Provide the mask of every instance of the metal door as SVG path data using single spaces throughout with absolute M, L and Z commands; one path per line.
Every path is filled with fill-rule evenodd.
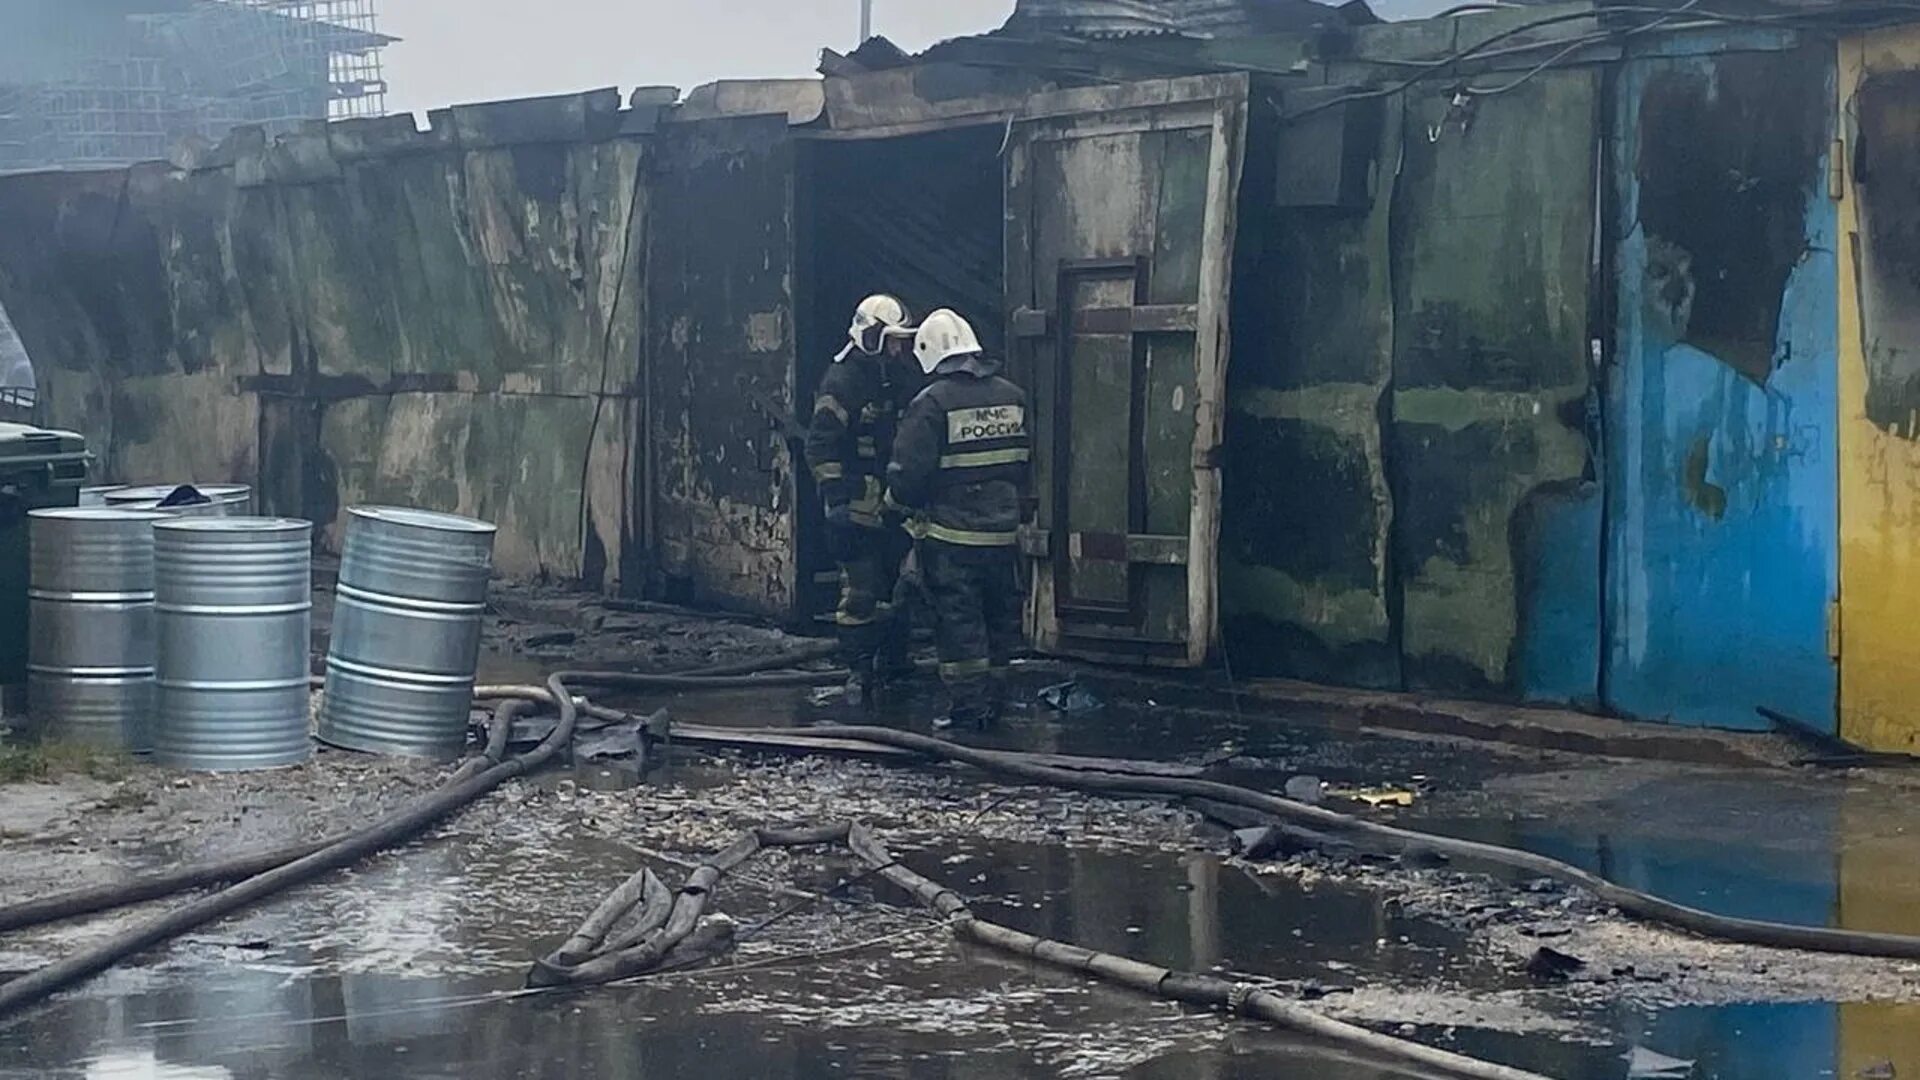
M 1129 662 L 1187 666 L 1204 663 L 1217 635 L 1216 558 L 1219 512 L 1218 452 L 1225 384 L 1228 300 L 1247 90 L 1244 76 L 1210 76 L 1058 93 L 1035 98 L 1009 133 L 1007 161 L 1007 285 L 1013 370 L 1035 399 L 1037 523 L 1021 541 L 1032 571 L 1027 628 L 1042 651 Z
M 1616 314 L 1608 407 L 1608 537 L 1605 704 L 1639 718 L 1730 728 L 1766 728 L 1765 710 L 1826 731 L 1835 730 L 1836 671 L 1828 629 L 1836 570 L 1836 212 L 1830 189 L 1832 47 L 1814 44 L 1795 51 L 1630 59 L 1620 70 L 1613 146 Z

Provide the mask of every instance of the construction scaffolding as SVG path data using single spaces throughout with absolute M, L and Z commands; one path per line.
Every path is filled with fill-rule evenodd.
M 386 89 L 379 52 L 393 40 L 378 33 L 375 0 L 125 0 L 113 10 L 90 9 L 85 5 L 43 10 L 29 24 L 10 28 L 11 9 L 0 9 L 0 41 L 18 41 L 31 64 L 13 64 L 0 44 L 0 172 L 48 168 L 112 167 L 162 158 L 175 140 L 192 135 L 216 140 L 236 125 L 257 124 L 281 133 L 308 121 L 383 115 Z
M 380 50 L 392 40 L 378 33 L 375 0 L 226 0 L 271 17 L 222 28 L 217 32 L 229 35 L 236 61 L 256 65 L 249 78 L 235 78 L 230 85 L 254 85 L 298 75 L 304 83 L 324 71 L 327 91 L 327 119 L 340 119 L 384 115 L 386 90 Z

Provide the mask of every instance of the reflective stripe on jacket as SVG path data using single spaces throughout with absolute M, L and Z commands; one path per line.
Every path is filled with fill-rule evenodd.
M 997 367 L 976 357 L 969 363 L 945 371 L 913 400 L 903 415 L 888 472 L 888 500 L 913 516 L 908 528 L 917 536 L 965 546 L 1007 546 L 1015 543 L 1022 515 L 1022 498 L 1029 486 L 1032 446 L 1029 406 L 1025 392 L 997 373 Z
M 887 462 L 897 424 L 901 397 L 907 391 L 886 377 L 889 358 L 856 352 L 830 366 L 819 387 L 805 443 L 805 458 L 827 509 L 847 505 L 851 519 L 858 525 L 878 528 L 881 524 L 881 502 Z

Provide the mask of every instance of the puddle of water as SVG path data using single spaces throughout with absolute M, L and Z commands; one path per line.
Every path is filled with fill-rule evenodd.
M 1143 1080 L 1278 1075 L 1374 1080 L 1394 1070 L 1317 1052 L 1250 1025 L 1229 1023 L 936 939 L 833 961 L 660 986 L 617 987 L 558 997 L 512 997 L 527 959 L 556 939 L 605 884 L 635 863 L 618 842 L 553 832 L 542 814 L 516 821 L 370 865 L 333 890 L 308 890 L 219 928 L 218 938 L 274 940 L 267 955 L 178 946 L 160 967 L 124 972 L 28 1016 L 0 1033 L 0 1079 L 198 1080 L 225 1077 L 457 1077 L 475 1080 L 730 1075 L 806 1080 L 845 1076 L 1128 1076 Z M 1373 895 L 1345 886 L 1246 875 L 1207 854 L 1078 847 L 1065 835 L 1056 843 L 959 842 L 894 848 L 909 864 L 970 894 L 982 915 L 1029 931 L 1186 970 L 1227 969 L 1338 987 L 1365 983 L 1519 989 L 1525 981 L 1487 960 L 1470 935 L 1405 917 Z M 1422 1039 L 1571 1080 L 1619 1080 L 1631 1045 L 1698 1062 L 1694 1080 L 1842 1076 L 1884 1060 L 1906 1075 L 1920 1070 L 1920 1008 L 1812 1004 L 1645 1010 L 1600 1006 L 1572 1018 L 1606 1036 L 1603 1044 L 1463 1028 L 1421 1030 Z M 728 891 L 724 909 L 752 922 L 778 901 Z M 479 969 L 444 975 L 448 957 L 478 957 Z M 526 851 L 543 850 L 552 866 L 531 877 Z M 802 882 L 819 888 L 846 870 L 825 867 Z
M 1403 815 L 1413 827 L 1545 853 L 1648 892 L 1718 913 L 1801 924 L 1920 934 L 1920 821 L 1903 791 L 1847 784 L 1835 778 L 1803 778 L 1764 770 L 1725 771 L 1683 771 L 1612 791 L 1590 793 L 1574 788 L 1557 800 L 1529 792 L 1512 793 L 1503 808 L 1462 807 L 1442 799 Z
M 740 977 L 691 991 L 623 987 L 556 999 L 491 999 L 517 986 L 520 965 L 561 932 L 630 855 L 617 845 L 512 832 L 474 849 L 418 851 L 357 876 L 351 897 L 258 915 L 226 936 L 290 938 L 301 946 L 235 968 L 232 956 L 167 968 L 65 999 L 0 1035 L 0 1075 L 173 1080 L 207 1077 L 605 1077 L 734 1074 L 805 1080 L 846 1075 L 1117 1076 L 1161 1078 L 1296 1074 L 1354 1080 L 1394 1075 L 1371 1064 L 1328 1058 L 1247 1026 L 1198 1021 L 1141 999 L 971 955 L 862 957 L 809 969 Z M 1334 733 L 1210 709 L 1114 699 L 1101 709 L 1066 716 L 1028 705 L 970 741 L 1013 749 L 1181 760 L 1240 754 L 1274 763 L 1244 779 L 1274 786 L 1288 773 L 1309 772 L 1335 783 L 1401 782 L 1424 773 L 1434 786 L 1400 821 L 1551 854 L 1661 895 L 1729 914 L 1920 933 L 1920 833 L 1904 800 L 1838 778 L 1647 766 L 1644 779 L 1607 789 L 1552 775 L 1553 766 L 1466 746 Z M 962 843 L 896 848 L 914 866 L 975 896 L 981 914 L 1036 933 L 1189 970 L 1223 968 L 1334 986 L 1399 982 L 1517 991 L 1525 980 L 1487 960 L 1470 936 L 1406 917 L 1365 891 L 1242 874 L 1207 855 L 1093 849 L 1064 834 L 1051 844 Z M 1578 1010 L 1568 1017 L 1602 1036 L 1604 1044 L 1469 1028 L 1421 1031 L 1424 1039 L 1571 1080 L 1618 1080 L 1633 1045 L 1697 1063 L 1694 1080 L 1842 1076 L 1887 1062 L 1901 1075 L 1920 1075 L 1920 1006 L 1814 1003 Z M 743 726 L 874 723 L 925 731 L 943 703 L 930 679 L 871 715 L 791 689 L 609 698 L 608 704 L 668 707 L 682 721 Z M 565 869 L 519 902 L 481 895 L 530 850 L 600 868 L 596 875 Z M 314 949 L 315 934 L 256 932 L 257 918 L 275 925 L 356 925 L 368 941 L 409 944 L 398 962 L 380 948 Z M 642 780 L 627 770 L 590 766 L 542 780 L 617 791 Z M 660 777 L 695 789 L 727 783 L 726 765 L 678 762 Z M 545 667 L 528 657 L 489 657 L 485 681 L 539 681 Z M 434 974 L 448 953 L 488 956 L 492 973 Z M 1058 675 L 1036 671 L 1020 675 L 1020 700 Z
M 1202 851 L 1183 854 L 1097 851 L 1059 845 L 962 843 L 919 850 L 904 861 L 967 894 L 980 916 L 1032 933 L 1181 970 L 1249 972 L 1282 979 L 1320 981 L 1331 987 L 1354 984 L 1364 970 L 1387 970 L 1407 978 L 1440 978 L 1486 986 L 1519 985 L 1505 973 L 1479 965 L 1466 934 L 1402 916 L 1380 897 L 1353 887 L 1331 883 L 1309 888 L 1285 876 L 1255 876 Z
M 1749 1004 L 1676 1008 L 1644 1013 L 1623 1006 L 1610 1019 L 1616 1041 L 1606 1046 L 1560 1043 L 1481 1030 L 1458 1030 L 1456 1048 L 1568 1080 L 1613 1080 L 1629 1076 L 1630 1056 L 1637 1047 L 1671 1059 L 1694 1062 L 1690 1071 L 1674 1073 L 1692 1080 L 1809 1080 L 1822 1077 L 1909 1076 L 1920 1070 L 1920 1007 L 1814 1003 L 1800 1004 Z

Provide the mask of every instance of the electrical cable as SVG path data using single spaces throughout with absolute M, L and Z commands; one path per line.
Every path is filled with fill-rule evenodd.
M 1525 78 L 1530 79 L 1587 47 L 1665 27 L 1670 33 L 1715 26 L 1749 26 L 1854 32 L 1893 24 L 1920 13 L 1920 4 L 1887 0 L 1851 10 L 1843 20 L 1819 12 L 1789 12 L 1757 15 L 1721 12 L 1698 8 L 1699 0 L 1692 0 L 1672 7 L 1625 5 L 1545 16 L 1504 29 L 1476 43 L 1443 56 L 1425 60 L 1365 59 L 1361 62 L 1420 69 L 1416 74 L 1393 84 L 1336 96 L 1281 115 L 1282 122 L 1291 122 L 1349 103 L 1399 95 L 1442 71 L 1470 60 L 1485 60 L 1560 46 L 1560 50 L 1551 61 Z M 1652 20 L 1637 25 L 1601 31 L 1569 39 L 1552 39 L 1492 52 L 1488 47 L 1534 30 L 1572 21 L 1624 15 L 1650 15 Z M 1689 20 L 1680 24 L 1672 21 L 1683 14 Z

